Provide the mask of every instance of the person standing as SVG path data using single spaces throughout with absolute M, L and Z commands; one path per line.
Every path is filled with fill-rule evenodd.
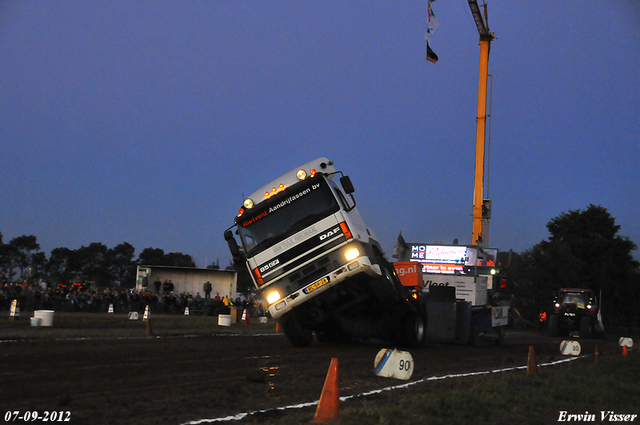
M 203 284 L 203 291 L 205 294 L 205 299 L 210 299 L 211 297 L 210 295 L 212 290 L 212 286 L 209 280 Z

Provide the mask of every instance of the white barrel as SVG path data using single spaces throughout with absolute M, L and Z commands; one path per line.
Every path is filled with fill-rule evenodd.
M 40 326 L 47 326 L 51 327 L 53 325 L 54 315 L 54 311 L 52 310 L 37 310 L 33 313 L 35 318 L 40 318 Z
M 32 317 L 30 320 L 30 325 L 33 327 L 39 327 L 41 322 L 41 319 L 37 317 Z
M 218 325 L 221 326 L 231 326 L 231 319 L 232 321 L 231 315 L 220 314 L 218 317 Z

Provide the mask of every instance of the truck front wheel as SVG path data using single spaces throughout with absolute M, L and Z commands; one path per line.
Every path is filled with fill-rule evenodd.
M 286 319 L 281 322 L 282 329 L 285 334 L 292 344 L 297 347 L 305 347 L 310 345 L 313 340 L 313 335 L 311 329 L 305 327 L 300 321 L 294 311 L 284 318 Z

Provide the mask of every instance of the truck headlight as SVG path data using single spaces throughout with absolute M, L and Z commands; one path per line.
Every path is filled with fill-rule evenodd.
M 347 261 L 351 261 L 354 259 L 359 257 L 359 250 L 356 248 L 351 248 L 345 253 L 345 257 Z
M 273 304 L 278 301 L 281 297 L 278 291 L 273 291 L 275 292 L 271 292 L 267 297 L 267 301 L 270 305 Z

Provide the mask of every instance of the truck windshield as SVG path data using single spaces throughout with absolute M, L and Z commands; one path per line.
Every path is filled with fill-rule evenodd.
M 563 300 L 563 304 L 576 304 L 579 309 L 584 309 L 585 307 L 585 301 L 583 293 L 568 292 L 564 294 Z
M 236 218 L 236 222 L 242 242 L 247 256 L 250 257 L 316 222 L 340 209 L 333 193 L 322 175 L 314 178 L 310 178 L 289 187 L 284 191 L 266 201 L 260 203 L 240 217 Z

